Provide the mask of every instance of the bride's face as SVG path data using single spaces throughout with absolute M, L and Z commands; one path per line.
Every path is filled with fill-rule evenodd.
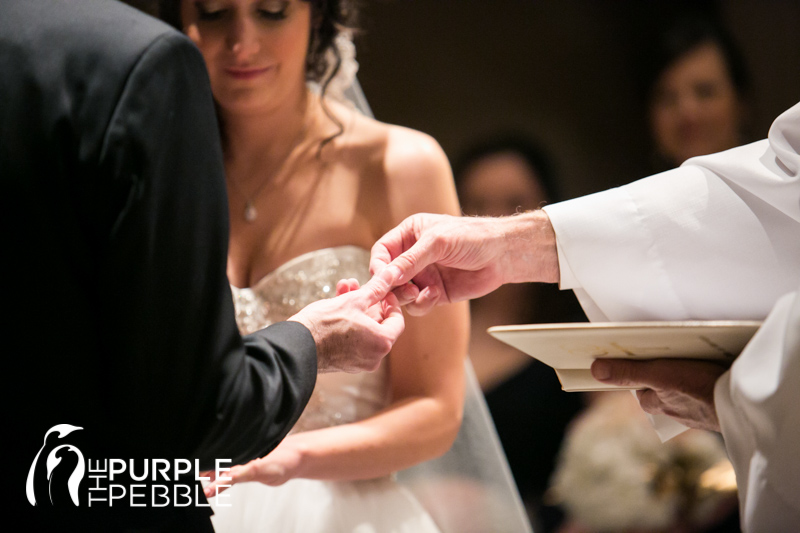
M 305 82 L 305 61 L 308 47 L 311 19 L 310 3 L 300 0 L 181 0 L 181 14 L 185 33 L 193 40 L 203 54 L 208 70 L 213 93 L 219 105 L 225 110 L 236 111 L 278 107 L 302 90 Z

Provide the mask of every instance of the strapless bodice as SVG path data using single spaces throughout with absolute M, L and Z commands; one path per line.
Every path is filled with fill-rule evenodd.
M 335 296 L 337 281 L 347 278 L 355 278 L 362 284 L 369 280 L 369 251 L 355 246 L 341 246 L 313 251 L 292 259 L 267 275 L 250 288 L 232 288 L 238 327 L 243 334 L 251 333 L 273 323 L 285 320 L 307 305 L 318 300 Z M 304 431 L 357 421 L 370 416 L 388 404 L 388 376 L 386 363 L 375 372 L 354 374 L 336 373 L 319 375 L 315 389 L 307 406 L 292 432 Z

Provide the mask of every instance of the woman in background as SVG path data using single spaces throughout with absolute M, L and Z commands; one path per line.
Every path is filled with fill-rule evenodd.
M 746 134 L 750 91 L 750 78 L 739 48 L 722 26 L 706 18 L 694 17 L 679 20 L 667 28 L 656 41 L 646 68 L 645 81 L 649 123 L 661 169 L 674 168 L 690 157 L 719 152 L 747 142 Z

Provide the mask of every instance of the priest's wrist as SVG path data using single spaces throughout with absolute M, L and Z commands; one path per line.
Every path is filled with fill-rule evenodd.
M 498 220 L 503 235 L 501 244 L 505 249 L 501 260 L 504 268 L 504 283 L 542 282 L 547 283 L 559 283 L 560 276 L 555 232 L 547 214 L 542 210 L 536 210 L 509 217 L 504 217 Z

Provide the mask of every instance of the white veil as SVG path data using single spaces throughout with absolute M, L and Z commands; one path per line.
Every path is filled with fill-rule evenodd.
M 397 480 L 411 490 L 437 523 L 443 533 L 524 533 L 532 531 L 488 409 L 468 358 L 465 363 L 466 393 L 462 426 L 450 451 L 438 458 L 397 473 Z M 358 65 L 355 59 L 355 49 L 349 34 L 342 32 L 335 41 L 342 60 L 339 72 L 326 88 L 326 96 L 349 103 L 366 116 L 374 117 L 356 77 Z
M 444 533 L 454 532 L 469 533 L 532 532 L 530 525 L 483 396 L 468 358 L 465 363 L 466 393 L 462 426 L 451 450 L 440 458 L 429 461 L 398 473 L 398 480 L 410 488 L 437 523 Z

